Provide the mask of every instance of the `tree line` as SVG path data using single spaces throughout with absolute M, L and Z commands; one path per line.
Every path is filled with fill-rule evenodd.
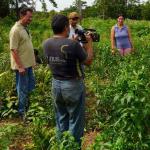
M 146 20 L 150 20 L 150 0 L 145 1 L 139 0 L 95 0 L 92 6 L 88 6 L 86 1 L 82 0 L 74 0 L 73 3 L 74 4 L 67 8 L 66 8 L 62 11 L 60 11 L 64 14 L 67 14 L 72 11 L 77 11 L 84 17 L 93 17 L 97 16 L 100 18 L 106 19 L 111 18 L 116 18 L 118 14 L 122 14 L 127 18 L 141 20 L 141 19 Z M 36 0 L 1 0 L 0 5 L 0 17 L 2 18 L 7 16 L 10 15 L 15 12 L 17 15 L 15 16 L 18 16 L 19 9 L 22 7 L 29 6 L 36 10 Z M 45 0 L 39 0 L 40 3 L 41 1 L 42 6 L 42 10 L 45 12 L 47 12 L 47 2 L 46 4 Z M 53 4 L 54 7 L 57 7 L 55 0 L 49 0 L 50 3 Z M 54 10 L 51 11 L 54 12 Z
M 15 12 L 17 17 L 19 14 L 19 10 L 23 7 L 32 7 L 35 11 L 37 0 L 1 0 L 0 3 L 0 18 L 3 18 L 9 15 L 10 15 Z M 45 11 L 47 11 L 47 6 L 46 6 L 47 4 L 45 0 L 39 0 L 37 1 L 41 2 L 42 6 L 42 10 Z M 57 5 L 55 1 L 56 0 L 49 0 L 49 2 L 53 4 L 54 7 L 57 7 Z
M 127 18 L 141 20 L 141 19 L 146 20 L 150 20 L 150 0 L 145 1 L 139 0 L 95 0 L 92 6 L 88 6 L 86 5 L 86 1 L 76 0 L 75 0 L 72 6 L 69 8 L 64 9 L 62 12 L 65 14 L 70 13 L 68 12 L 77 10 L 79 1 L 81 1 L 82 12 L 82 16 L 85 17 L 96 17 L 94 16 L 105 19 L 111 18 L 115 18 L 119 15 L 117 14 L 122 14 Z

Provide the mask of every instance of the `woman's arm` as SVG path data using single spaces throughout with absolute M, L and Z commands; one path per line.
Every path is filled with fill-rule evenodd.
M 115 36 L 114 25 L 111 30 L 111 46 L 112 52 L 114 55 L 115 51 Z

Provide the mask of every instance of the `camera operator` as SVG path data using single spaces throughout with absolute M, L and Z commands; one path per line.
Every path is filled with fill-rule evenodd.
M 81 72 L 79 65 L 83 64 L 88 65 L 92 64 L 93 57 L 92 38 L 86 34 L 87 42 L 85 51 L 78 42 L 74 40 L 68 39 L 69 34 L 69 20 L 66 16 L 58 14 L 54 16 L 51 24 L 54 35 L 53 37 L 46 40 L 43 45 L 45 56 L 47 57 L 50 69 L 52 72 L 53 77 L 52 82 L 52 91 L 55 110 L 56 118 L 56 123 L 58 131 L 58 136 L 61 140 L 61 134 L 65 131 L 70 131 L 75 138 L 81 147 L 81 137 L 83 136 L 84 126 L 85 101 L 85 87 L 83 79 L 83 75 Z

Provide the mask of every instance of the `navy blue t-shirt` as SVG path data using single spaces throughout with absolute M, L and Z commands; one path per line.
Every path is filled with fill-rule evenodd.
M 64 80 L 80 78 L 84 76 L 83 71 L 81 65 L 86 59 L 87 58 L 87 54 L 77 41 L 74 41 L 67 38 L 60 37 L 56 38 L 58 37 L 54 38 L 51 38 L 46 40 L 43 45 L 45 56 L 47 57 L 49 66 L 55 79 Z

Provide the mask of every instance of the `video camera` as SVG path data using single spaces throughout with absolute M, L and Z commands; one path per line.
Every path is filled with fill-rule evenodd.
M 89 31 L 90 33 L 90 35 L 94 43 L 95 42 L 99 42 L 100 40 L 100 36 L 96 31 L 95 29 L 86 29 L 82 30 L 76 29 L 75 31 L 75 35 L 76 33 L 79 37 L 78 36 L 78 41 L 82 43 L 87 43 L 86 36 L 84 35 L 88 34 Z

